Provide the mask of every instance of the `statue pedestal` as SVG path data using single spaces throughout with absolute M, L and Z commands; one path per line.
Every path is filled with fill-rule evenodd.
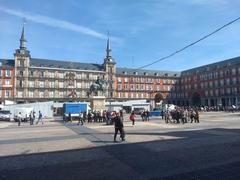
M 91 99 L 91 107 L 93 111 L 96 110 L 97 110 L 97 111 L 106 109 L 105 107 L 105 103 L 106 97 L 104 96 L 93 96 Z

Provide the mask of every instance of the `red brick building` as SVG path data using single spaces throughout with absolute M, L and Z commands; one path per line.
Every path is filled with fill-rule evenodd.
M 199 67 L 184 71 L 181 73 L 181 77 L 174 93 L 174 97 L 170 98 L 172 103 L 179 105 L 190 105 L 213 106 L 226 106 L 239 105 L 240 97 L 240 57 L 234 58 L 211 64 Z
M 14 96 L 14 63 L 8 60 L 1 60 L 0 65 L 0 94 L 1 98 L 0 100 L 0 104 L 3 104 L 4 102 L 4 100 L 13 100 Z

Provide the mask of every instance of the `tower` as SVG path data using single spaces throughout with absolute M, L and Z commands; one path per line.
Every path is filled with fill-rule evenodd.
M 23 24 L 21 36 L 20 41 L 20 45 L 19 49 L 16 50 L 14 54 L 15 64 L 15 91 L 14 89 L 15 96 L 17 101 L 20 101 L 28 97 L 28 81 L 30 61 L 30 52 L 27 50 L 26 45 L 27 39 L 26 41 L 25 34 L 25 24 Z
M 111 51 L 110 39 L 108 35 L 107 43 L 106 52 L 106 56 L 104 60 L 104 69 L 106 73 L 106 79 L 108 82 L 108 98 L 112 99 L 115 95 L 115 77 L 116 69 L 115 65 L 116 63 L 114 59 L 112 57 L 111 53 L 112 49 Z

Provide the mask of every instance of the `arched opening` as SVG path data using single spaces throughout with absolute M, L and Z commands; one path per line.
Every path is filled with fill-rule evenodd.
M 201 97 L 199 93 L 198 92 L 194 92 L 192 95 L 192 105 L 195 106 L 200 106 L 201 104 Z

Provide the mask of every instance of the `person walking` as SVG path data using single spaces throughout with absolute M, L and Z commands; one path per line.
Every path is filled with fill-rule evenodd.
M 195 114 L 196 112 L 195 117 L 195 123 L 199 123 L 199 114 L 198 110 L 195 110 Z
M 124 140 L 125 142 L 125 135 L 123 123 L 121 119 L 120 114 L 118 113 L 113 112 L 112 116 L 112 120 L 114 123 L 115 130 L 114 137 L 114 142 L 118 142 L 116 140 L 116 138 L 119 130 L 120 133 L 120 136 L 123 142 Z
M 123 110 L 120 110 L 119 113 L 120 113 L 120 117 L 122 121 L 124 120 L 123 117 Z
M 71 113 L 69 111 L 68 117 L 68 121 L 72 122 L 72 120 Z
M 81 127 L 83 124 L 83 113 L 81 112 L 79 113 L 79 117 L 78 126 L 80 123 L 81 121 Z
M 148 117 L 150 117 L 150 113 L 148 109 L 146 112 L 146 119 L 148 122 L 150 118 Z
M 18 122 L 18 126 L 21 126 L 22 116 L 20 111 L 18 115 L 17 114 Z
M 32 112 L 30 112 L 29 115 L 30 125 L 33 125 L 33 119 Z
M 36 124 L 40 123 L 38 122 L 41 121 L 43 126 L 44 122 L 43 121 L 43 116 L 41 111 L 39 111 L 38 120 L 36 123 Z
M 134 112 L 133 110 L 129 118 L 132 122 L 132 125 L 135 125 L 135 117 L 136 117 Z

